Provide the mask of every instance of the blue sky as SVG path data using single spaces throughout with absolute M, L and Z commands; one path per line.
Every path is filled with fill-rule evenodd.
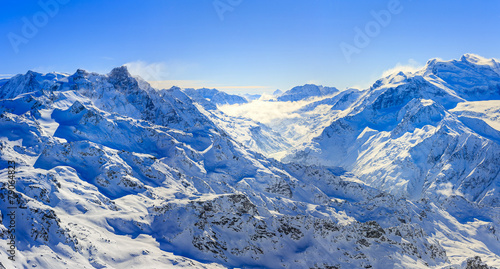
M 500 58 L 500 0 L 470 1 L 385 0 L 378 1 L 290 0 L 154 0 L 146 1 L 49 0 L 33 1 L 3 0 L 0 12 L 0 75 L 5 76 L 33 70 L 44 72 L 55 71 L 73 73 L 79 68 L 106 74 L 114 67 L 126 64 L 133 73 L 142 75 L 155 86 L 166 87 L 173 85 L 184 87 L 215 87 L 229 92 L 268 93 L 278 89 L 287 90 L 294 86 L 312 83 L 343 88 L 354 86 L 361 87 L 369 86 L 387 70 L 399 66 L 419 67 L 431 58 L 454 59 L 465 53 L 475 53 L 488 58 Z

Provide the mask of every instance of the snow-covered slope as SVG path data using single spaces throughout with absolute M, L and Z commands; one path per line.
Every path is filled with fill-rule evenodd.
M 455 60 L 450 61 L 432 60 L 420 71 L 413 74 L 397 73 L 379 80 L 352 105 L 339 114 L 327 128 L 308 145 L 298 149 L 286 158 L 287 161 L 311 163 L 320 163 L 330 166 L 340 166 L 352 172 L 369 185 L 405 197 L 416 199 L 423 197 L 431 197 L 435 199 L 443 199 L 452 195 L 462 196 L 471 201 L 493 206 L 500 206 L 498 198 L 500 187 L 500 148 L 497 131 L 494 127 L 499 114 L 495 107 L 496 101 L 470 102 L 468 101 L 499 99 L 500 89 L 500 75 L 498 71 L 498 62 L 481 58 L 475 55 L 464 55 L 459 61 Z M 476 109 L 480 104 L 488 105 L 488 108 Z
M 39 74 L 32 72 L 14 77 L 0 89 L 0 191 L 1 231 L 0 248 L 10 248 L 8 236 L 16 235 L 15 262 L 7 251 L 0 252 L 0 264 L 7 268 L 37 267 L 42 268 L 235 268 L 417 268 L 459 266 L 470 263 L 500 266 L 499 238 L 500 210 L 492 201 L 482 202 L 460 195 L 447 195 L 444 201 L 427 196 L 422 199 L 411 200 L 368 185 L 354 173 L 341 168 L 293 163 L 285 164 L 252 151 L 229 135 L 232 118 L 180 89 L 156 90 L 140 79 L 132 77 L 123 66 L 103 75 L 78 70 L 74 75 Z M 395 137 L 401 137 L 414 128 L 445 121 L 464 132 L 456 135 L 457 145 L 483 143 L 484 160 L 497 149 L 484 137 L 463 135 L 471 129 L 456 118 L 464 109 L 449 110 L 439 103 L 425 98 L 408 101 L 396 118 L 398 128 Z M 312 107 L 302 106 L 304 113 L 331 106 L 334 117 L 340 118 L 351 108 L 368 98 L 367 94 L 354 90 Z M 492 106 L 474 119 L 484 120 L 496 109 Z M 486 161 L 478 165 L 483 173 L 496 167 Z M 241 119 L 235 126 L 260 126 L 255 122 Z M 265 140 L 274 137 L 270 128 L 259 143 L 276 144 Z M 13 173 L 15 179 L 13 192 L 8 179 Z M 14 209 L 17 220 L 12 224 L 9 215 Z M 427 115 L 417 120 L 411 115 Z M 15 174 L 11 166 L 15 161 Z

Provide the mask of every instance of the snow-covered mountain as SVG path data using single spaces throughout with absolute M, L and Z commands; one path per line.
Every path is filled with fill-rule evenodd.
M 318 97 L 332 95 L 339 92 L 339 90 L 333 87 L 328 87 L 320 86 L 312 84 L 307 84 L 295 87 L 277 96 L 277 101 L 298 101 L 314 97 Z
M 243 94 L 243 97 L 249 101 L 259 100 L 257 99 L 261 98 L 262 95 L 260 94 Z
M 444 61 L 432 60 L 421 70 L 413 74 L 397 73 L 379 80 L 348 108 L 339 113 L 328 127 L 308 144 L 299 149 L 284 159 L 290 161 L 339 166 L 353 173 L 371 186 L 399 195 L 416 199 L 423 197 L 430 197 L 437 199 L 454 195 L 460 195 L 471 201 L 495 206 L 499 206 L 500 152 L 497 126 L 488 124 L 483 118 L 498 119 L 500 104 L 500 93 L 500 75 L 497 61 L 485 59 L 475 55 L 464 55 L 460 60 Z M 471 117 L 460 111 L 460 107 L 468 107 L 468 103 L 473 101 L 476 107 L 489 106 L 488 115 Z
M 294 139 L 292 134 L 284 135 L 273 125 L 223 113 L 217 107 L 219 100 L 178 88 L 154 89 L 141 79 L 132 77 L 125 67 L 114 68 L 107 76 L 79 70 L 74 75 L 28 73 L 11 78 L 0 89 L 0 208 L 1 212 L 0 267 L 13 268 L 37 267 L 44 268 L 338 268 L 461 268 L 484 265 L 500 266 L 499 236 L 500 210 L 498 203 L 498 144 L 496 131 L 498 103 L 492 99 L 498 86 L 493 78 L 476 87 L 484 93 L 478 95 L 467 88 L 452 89 L 454 75 L 445 72 L 447 81 L 428 71 L 432 63 L 420 74 L 397 74 L 380 80 L 368 91 L 350 90 L 299 101 L 297 116 L 307 115 L 315 124 L 306 127 L 318 134 Z M 498 71 L 498 65 L 468 54 L 465 58 L 472 78 L 495 75 L 487 71 L 474 73 L 475 65 Z M 285 163 L 264 156 L 272 150 L 290 152 Z M 413 173 L 420 173 L 420 182 L 402 184 Z M 418 183 L 427 188 L 417 195 Z M 11 249 L 13 235 L 15 252 L 6 252 Z M 398 184 L 390 188 L 389 178 Z M 369 153 L 378 158 L 369 162 Z M 11 218 L 13 210 L 16 217 L 13 224 Z M 299 124 L 306 126 L 306 117 Z M 358 169 L 364 163 L 366 171 Z M 426 171 L 431 176 L 421 178 Z
M 280 90 L 278 89 L 271 94 L 274 96 L 278 96 L 284 93 Z
M 184 89 L 185 93 L 189 95 L 192 98 L 196 100 L 204 99 L 211 102 L 216 105 L 224 105 L 243 104 L 248 102 L 246 98 L 236 95 L 231 95 L 224 92 L 219 91 L 216 89 L 211 89 L 203 88 L 201 89 Z
M 219 127 L 227 132 L 229 136 L 249 149 L 264 154 L 271 154 L 284 151 L 291 146 L 285 138 L 265 124 L 247 118 L 230 116 L 222 112 L 219 108 L 225 105 L 239 105 L 248 103 L 248 101 L 242 97 L 237 95 L 230 95 L 214 89 L 208 91 L 215 96 L 220 96 L 220 98 L 208 98 L 201 95 L 207 89 L 192 90 L 194 89 L 184 89 L 183 92 L 187 94 L 196 104 L 199 111 L 211 119 Z

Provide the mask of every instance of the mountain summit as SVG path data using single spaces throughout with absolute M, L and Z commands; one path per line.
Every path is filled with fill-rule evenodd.
M 334 94 L 340 91 L 333 87 L 328 87 L 320 86 L 312 84 L 306 84 L 304 85 L 295 87 L 279 95 L 277 98 L 278 101 L 298 101 L 310 98 L 317 97 L 326 96 Z

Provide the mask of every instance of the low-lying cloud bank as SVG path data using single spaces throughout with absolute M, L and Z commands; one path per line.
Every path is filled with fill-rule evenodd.
M 293 102 L 287 102 L 273 101 L 268 95 L 264 95 L 259 99 L 245 104 L 237 105 L 224 105 L 219 107 L 219 109 L 228 115 L 238 117 L 243 117 L 267 124 L 277 120 L 293 118 L 297 118 L 301 116 L 296 111 L 305 106 L 317 100 L 318 99 Z

